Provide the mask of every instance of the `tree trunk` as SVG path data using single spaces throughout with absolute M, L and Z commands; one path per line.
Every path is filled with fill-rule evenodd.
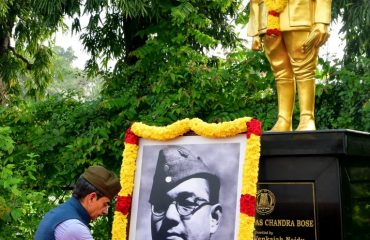
M 3 106 L 7 103 L 8 95 L 8 89 L 7 84 L 3 82 L 3 76 L 2 78 L 3 71 L 6 71 L 6 66 L 1 66 L 2 70 L 0 72 L 0 105 Z M 0 38 L 0 58 L 2 58 L 6 57 L 9 47 L 10 42 L 10 38 L 8 33 L 3 34 L 2 32 L 1 35 L 5 35 Z
M 0 59 L 5 58 L 8 54 L 10 47 L 10 43 L 11 33 L 15 23 L 16 14 L 14 13 L 14 9 L 10 8 L 8 12 L 10 14 L 8 15 L 6 24 L 0 25 Z M 0 65 L 0 105 L 4 106 L 8 101 L 8 92 L 9 88 L 7 83 L 3 81 L 3 72 L 6 71 L 7 66 L 4 66 Z
M 136 63 L 137 59 L 137 58 L 131 55 L 131 51 L 132 52 L 145 44 L 147 38 L 146 36 L 142 37 L 137 35 L 138 31 L 142 30 L 148 27 L 149 23 L 147 19 L 141 18 L 133 18 L 127 17 L 124 24 L 124 33 L 125 57 L 125 61 L 128 65 L 132 65 Z

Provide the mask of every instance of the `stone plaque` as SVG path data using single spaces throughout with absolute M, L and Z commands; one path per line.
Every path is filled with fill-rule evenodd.
M 317 240 L 316 221 L 315 192 L 315 187 L 313 182 L 260 182 L 258 185 L 258 191 L 256 197 L 256 220 L 255 224 L 256 228 L 255 236 L 254 240 Z

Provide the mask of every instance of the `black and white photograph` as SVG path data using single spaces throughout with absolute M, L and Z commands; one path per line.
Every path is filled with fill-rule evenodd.
M 234 137 L 218 139 L 211 139 L 199 136 L 183 136 L 171 141 L 162 142 L 145 139 L 140 140 L 131 213 L 129 235 L 130 240 L 138 239 L 168 240 L 172 239 L 195 240 L 214 240 L 237 239 L 237 229 L 239 218 L 239 200 L 241 185 L 241 171 L 244 158 L 246 143 L 245 135 L 243 134 Z

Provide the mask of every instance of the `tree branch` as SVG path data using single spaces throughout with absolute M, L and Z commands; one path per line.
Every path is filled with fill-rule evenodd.
M 21 59 L 23 62 L 27 64 L 27 69 L 30 70 L 31 70 L 31 69 L 33 65 L 29 60 L 20 54 L 16 52 L 15 48 L 11 46 L 9 46 L 9 48 L 17 58 Z

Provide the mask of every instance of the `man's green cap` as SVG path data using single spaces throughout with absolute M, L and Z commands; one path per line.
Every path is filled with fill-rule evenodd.
M 98 190 L 110 199 L 112 199 L 117 195 L 121 188 L 119 178 L 116 177 L 113 172 L 110 171 L 101 166 L 90 166 L 90 167 L 86 169 L 82 176 L 84 178 L 90 183 Z

